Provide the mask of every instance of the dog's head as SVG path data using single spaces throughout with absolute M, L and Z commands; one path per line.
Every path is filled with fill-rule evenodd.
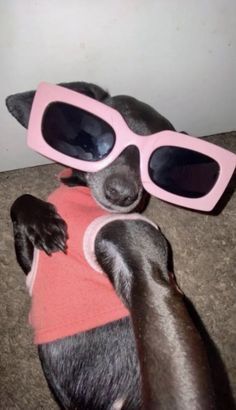
M 72 176 L 68 178 L 62 178 L 64 183 L 71 186 L 80 185 L 87 185 L 90 189 L 96 201 L 103 207 L 111 211 L 126 213 L 136 210 L 141 210 L 141 208 L 146 201 L 147 195 L 142 186 L 139 168 L 139 154 L 136 147 L 130 146 L 124 150 L 116 160 L 111 164 L 99 172 L 88 173 L 77 170 L 73 170 Z M 169 121 L 148 105 L 128 96 L 118 96 L 112 97 L 105 91 L 101 88 L 93 84 L 81 82 L 59 84 L 65 87 L 84 94 L 100 101 L 116 109 L 123 117 L 130 129 L 136 133 L 142 135 L 147 135 L 164 130 L 175 130 Z M 30 91 L 28 92 L 12 95 L 7 98 L 6 103 L 9 112 L 27 129 L 32 104 L 35 92 Z

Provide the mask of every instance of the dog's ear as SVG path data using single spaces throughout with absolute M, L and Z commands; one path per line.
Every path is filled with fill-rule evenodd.
M 10 95 L 6 100 L 6 105 L 10 113 L 15 117 L 18 122 L 26 128 L 28 127 L 29 118 L 32 105 L 35 93 L 35 91 L 27 91 L 29 92 L 17 93 L 19 94 Z M 94 84 L 83 82 L 72 82 L 70 83 L 60 83 L 59 85 L 84 94 L 88 96 L 97 100 L 102 101 L 106 99 L 110 95 L 100 87 Z
M 35 91 L 27 91 L 29 92 L 20 93 L 8 96 L 6 99 L 6 105 L 10 113 L 15 117 L 18 122 L 26 128 L 28 127 L 29 118 L 32 104 L 34 99 Z

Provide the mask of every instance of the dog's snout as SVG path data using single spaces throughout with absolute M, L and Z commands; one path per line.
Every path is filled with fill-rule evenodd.
M 136 200 L 138 196 L 138 188 L 136 184 L 124 176 L 118 175 L 114 176 L 108 177 L 105 183 L 104 187 L 104 191 L 106 199 L 112 203 L 121 206 L 128 206 L 132 204 Z

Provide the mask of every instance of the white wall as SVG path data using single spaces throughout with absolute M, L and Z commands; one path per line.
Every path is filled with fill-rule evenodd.
M 152 105 L 171 120 L 178 130 L 185 130 L 194 135 L 203 135 L 236 129 L 236 82 L 235 78 L 236 68 L 236 0 L 96 0 L 0 0 L 0 94 L 1 99 L 0 110 L 1 127 L 0 142 L 0 170 L 6 170 L 48 162 L 26 148 L 25 130 L 8 114 L 3 102 L 6 95 L 35 88 L 40 81 L 56 82 L 82 80 L 94 82 L 108 88 L 112 94 L 126 93 L 135 96 Z

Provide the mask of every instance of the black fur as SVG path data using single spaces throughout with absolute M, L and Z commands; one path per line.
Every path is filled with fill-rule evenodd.
M 207 362 L 202 342 L 187 313 L 183 299 L 172 277 L 169 277 L 167 266 L 168 255 L 166 242 L 162 234 L 146 222 L 134 221 L 117 221 L 109 224 L 100 231 L 96 239 L 96 253 L 98 260 L 118 293 L 130 311 L 130 317 L 90 331 L 54 342 L 39 346 L 39 355 L 47 381 L 57 401 L 63 409 L 113 410 L 121 408 L 125 410 L 151 409 L 214 409 L 214 400 Z M 26 274 L 30 271 L 34 245 L 49 254 L 58 250 L 66 250 L 67 231 L 66 226 L 52 205 L 28 195 L 24 195 L 16 200 L 11 209 L 11 216 L 13 222 L 17 260 Z M 135 147 L 129 147 L 108 167 L 97 173 L 90 174 L 74 170 L 72 176 L 62 181 L 69 186 L 88 185 L 97 201 L 107 208 L 113 211 L 126 213 L 143 208 L 146 198 L 139 175 L 139 156 Z M 123 96 L 111 97 L 99 87 L 84 83 L 72 83 L 63 85 L 100 100 L 120 111 L 128 125 L 134 132 L 145 135 L 166 129 L 175 129 L 169 122 L 152 108 L 130 97 Z M 27 126 L 33 96 L 33 92 L 9 97 L 6 102 L 9 110 L 23 125 Z

